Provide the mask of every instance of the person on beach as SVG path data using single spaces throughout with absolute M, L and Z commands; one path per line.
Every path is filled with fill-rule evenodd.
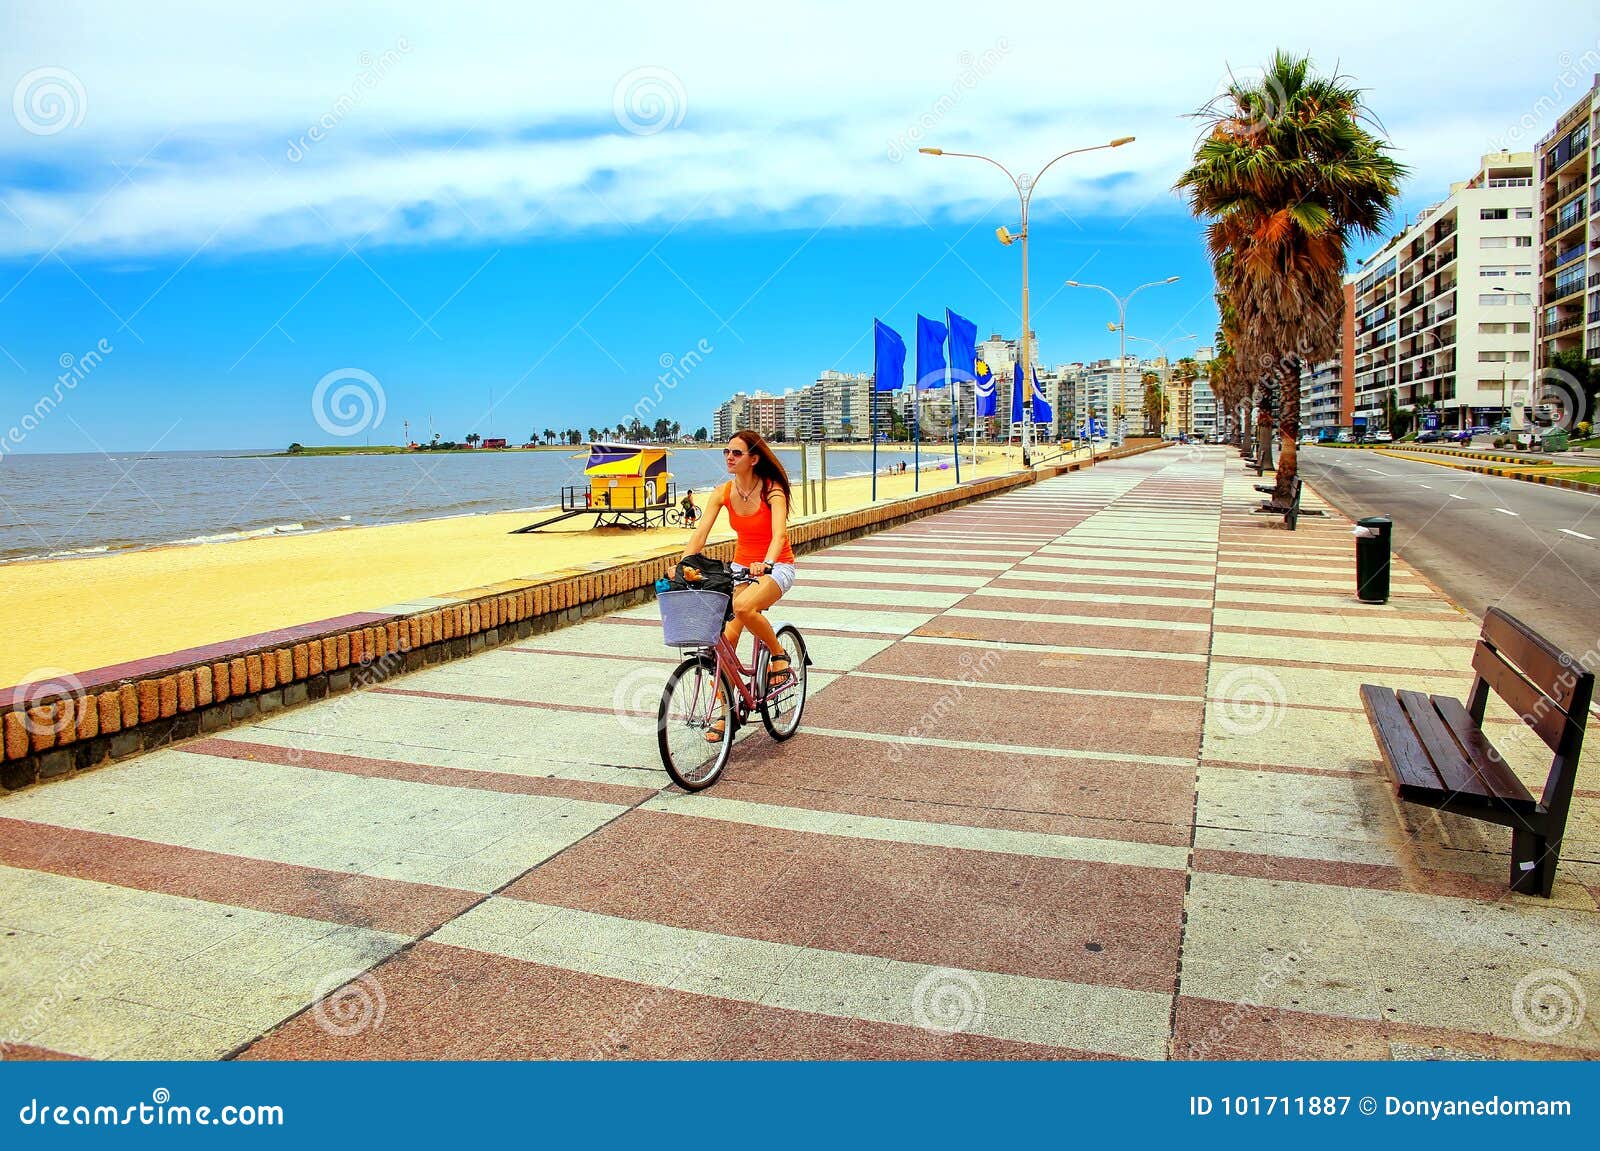
M 764 612 L 773 605 L 792 587 L 796 577 L 793 552 L 787 536 L 787 518 L 791 496 L 791 485 L 784 466 L 762 436 L 748 429 L 735 432 L 723 450 L 729 481 L 713 490 L 707 500 L 706 510 L 682 554 L 683 560 L 702 551 L 723 509 L 737 537 L 732 567 L 735 574 L 757 576 L 757 582 L 740 586 L 733 595 L 734 616 L 723 632 L 729 643 L 735 645 L 746 628 L 769 650 L 768 689 L 780 687 L 793 677 L 790 662 Z M 725 727 L 720 720 L 707 729 L 706 740 L 715 744 L 726 737 Z
M 680 504 L 685 523 L 690 526 L 694 526 L 699 514 L 699 510 L 694 500 L 692 488 L 686 490 Z

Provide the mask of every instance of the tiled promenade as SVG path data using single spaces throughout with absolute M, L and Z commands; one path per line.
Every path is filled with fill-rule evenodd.
M 1509 832 L 1394 804 L 1356 695 L 1363 679 L 1463 693 L 1475 625 L 1401 564 L 1389 606 L 1354 601 L 1349 525 L 1334 514 L 1290 534 L 1247 511 L 1255 495 L 1233 452 L 1169 450 L 1100 466 L 802 558 L 801 581 L 776 614 L 806 630 L 816 663 L 802 734 L 777 746 L 758 730 L 740 740 L 725 780 L 699 797 L 667 791 L 654 748 L 653 707 L 674 654 L 660 647 L 651 604 L 0 800 L 0 1043 L 9 1057 L 242 1058 L 857 1057 L 1405 1058 L 1434 1053 L 1546 1058 L 1600 1053 L 1600 734 L 1588 747 L 1554 900 L 1512 896 L 1505 889 Z M 1504 712 L 1493 727 L 1537 793 L 1547 764 Z

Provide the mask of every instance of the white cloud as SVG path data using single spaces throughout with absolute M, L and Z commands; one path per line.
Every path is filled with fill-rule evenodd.
M 749 5 L 606 5 L 578 13 L 525 5 L 319 5 L 284 3 L 220 17 L 212 6 L 64 5 L 0 17 L 0 83 L 6 92 L 37 68 L 65 68 L 83 85 L 71 126 L 44 136 L 0 121 L 0 161 L 19 174 L 0 182 L 0 254 L 22 255 L 52 248 L 107 255 L 344 243 L 430 242 L 706 220 L 735 226 L 861 224 L 949 212 L 967 217 L 1008 194 L 1001 175 L 969 162 L 915 156 L 917 143 L 983 150 L 1025 167 L 1067 148 L 1134 133 L 1134 146 L 1064 161 L 1040 188 L 1076 214 L 1125 214 L 1174 203 L 1167 191 L 1193 145 L 1194 124 L 1181 118 L 1212 94 L 1229 65 L 1250 67 L 1281 43 L 1356 75 L 1415 173 L 1418 202 L 1439 197 L 1595 44 L 1593 15 L 1580 4 L 1550 5 L 1540 22 L 1473 22 L 1367 1 L 1343 5 L 1333 30 L 1322 12 L 1262 6 L 1259 21 L 1232 9 L 1225 23 L 1186 4 L 1127 4 L 1088 11 L 1053 5 L 916 4 L 893 12 L 842 3 L 768 12 Z M 636 135 L 614 117 L 619 81 L 643 68 L 660 69 L 663 130 Z

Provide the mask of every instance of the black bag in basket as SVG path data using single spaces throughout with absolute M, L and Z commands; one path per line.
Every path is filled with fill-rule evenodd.
M 675 566 L 673 575 L 670 579 L 672 589 L 717 592 L 728 596 L 730 601 L 724 621 L 732 618 L 731 600 L 735 587 L 731 565 L 700 553 L 688 557 Z M 698 578 L 690 578 L 685 569 L 695 572 Z

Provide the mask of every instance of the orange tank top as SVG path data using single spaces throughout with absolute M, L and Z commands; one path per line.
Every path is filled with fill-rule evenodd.
M 732 485 L 730 480 L 723 488 L 723 500 L 729 521 L 737 536 L 734 562 L 745 567 L 757 562 L 765 562 L 772 540 L 772 508 L 764 497 L 756 513 L 741 515 L 734 509 Z M 794 556 L 789 542 L 786 537 L 781 552 L 775 563 L 794 563 Z

